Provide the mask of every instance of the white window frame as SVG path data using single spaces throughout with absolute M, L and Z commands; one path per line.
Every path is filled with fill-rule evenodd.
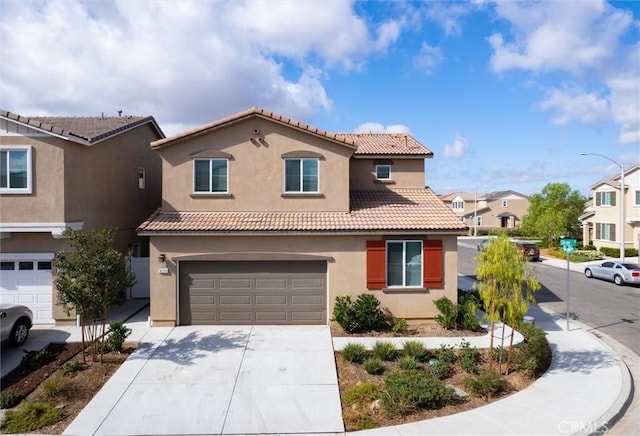
M 0 188 L 0 194 L 32 194 L 32 181 L 33 177 L 32 166 L 32 147 L 28 146 L 0 145 L 0 151 L 4 152 L 19 151 L 26 151 L 26 156 L 27 186 L 24 188 L 12 188 L 8 186 L 5 188 Z M 9 183 L 10 173 L 10 169 L 9 165 L 10 159 L 7 157 L 7 186 Z
M 146 186 L 146 172 L 144 167 L 139 167 L 138 172 L 138 185 L 139 189 L 144 190 Z
M 634 195 L 634 206 L 640 206 L 640 190 L 635 190 Z
M 455 209 L 464 209 L 464 201 L 462 200 L 457 200 L 452 202 L 452 208 Z
M 508 206 L 508 200 L 502 200 L 502 206 L 503 208 L 507 208 Z
M 197 158 L 193 160 L 193 173 L 192 188 L 195 195 L 202 194 L 206 195 L 227 194 L 229 193 L 229 158 Z M 226 167 L 226 171 L 225 175 L 226 179 L 226 191 L 213 191 L 212 188 L 211 178 L 212 164 L 213 161 L 225 161 Z M 196 191 L 196 161 L 209 161 L 209 191 Z
M 476 221 L 476 225 L 478 226 L 482 226 L 482 216 L 477 216 Z
M 598 191 L 600 192 L 596 192 L 596 195 L 600 197 L 599 205 L 597 206 L 608 207 L 613 207 L 613 203 L 616 195 L 615 191 Z M 605 197 L 607 201 L 606 203 L 605 201 Z
M 387 164 L 383 164 L 379 165 L 376 165 L 375 169 L 376 173 L 376 180 L 387 181 L 392 180 L 391 175 L 391 165 Z M 379 170 L 383 168 L 387 168 L 388 176 L 386 177 L 380 177 Z
M 611 223 L 595 223 L 596 226 L 600 228 L 595 234 L 599 234 L 598 240 L 612 242 L 616 242 L 615 224 Z M 605 233 L 605 229 L 609 230 Z M 605 237 L 608 236 L 609 238 Z
M 305 158 L 284 158 L 283 185 L 283 189 L 286 194 L 315 194 L 320 193 L 320 158 L 305 157 Z M 299 175 L 300 189 L 298 190 L 287 190 L 287 172 L 286 170 L 288 161 L 298 161 L 300 164 L 300 171 Z M 317 180 L 316 181 L 317 189 L 314 191 L 304 191 L 304 161 L 314 161 L 316 166 L 316 176 Z
M 422 240 L 390 240 L 386 242 L 385 252 L 386 256 L 385 261 L 386 275 L 385 280 L 387 288 L 422 288 L 424 280 L 424 244 Z M 417 285 L 407 285 L 407 273 L 406 250 L 407 243 L 420 243 L 420 267 L 419 269 L 420 273 L 420 279 Z M 388 283 L 389 279 L 389 244 L 398 244 L 402 243 L 403 250 L 402 255 L 403 262 L 402 267 L 402 285 L 391 285 Z

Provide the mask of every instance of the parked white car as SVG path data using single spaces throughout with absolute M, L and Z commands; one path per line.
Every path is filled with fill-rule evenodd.
M 584 271 L 585 276 L 588 278 L 598 278 L 613 281 L 616 285 L 633 284 L 640 284 L 640 265 L 626 262 L 607 261 L 601 264 L 587 266 Z
M 33 320 L 33 316 L 32 312 L 28 307 L 21 305 L 0 304 L 0 337 L 2 343 L 9 342 L 16 346 L 22 345 L 27 339 L 29 335 L 29 331 L 32 326 Z

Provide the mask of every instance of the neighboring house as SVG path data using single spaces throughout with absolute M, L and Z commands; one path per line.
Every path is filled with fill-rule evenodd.
M 469 228 L 471 234 L 492 229 L 515 229 L 520 227 L 523 216 L 527 213 L 529 206 L 529 200 L 527 196 L 514 191 L 500 191 L 483 194 L 479 193 L 455 192 L 440 197 Z
M 69 318 L 55 302 L 52 269 L 52 261 L 56 253 L 66 247 L 62 234 L 65 229 L 81 230 L 115 227 L 119 229 L 116 236 L 116 246 L 122 250 L 131 249 L 136 256 L 148 256 L 148 242 L 137 236 L 135 229 L 159 206 L 161 199 L 161 160 L 149 147 L 150 142 L 165 137 L 152 117 L 27 117 L 0 110 L 0 302 L 25 304 L 33 310 L 36 323 L 69 322 Z
M 585 213 L 579 218 L 583 226 L 583 243 L 586 245 L 591 243 L 599 249 L 603 247 L 619 248 L 621 239 L 620 224 L 621 209 L 620 192 L 621 174 L 617 176 L 599 181 L 590 187 L 593 193 L 591 210 L 585 208 Z M 640 248 L 640 163 L 625 170 L 624 178 L 625 190 L 624 200 L 625 206 L 625 234 L 624 243 L 626 248 Z
M 138 233 L 151 239 L 151 319 L 154 326 L 185 324 L 328 324 L 336 296 L 373 293 L 390 315 L 407 319 L 433 317 L 437 312 L 432 301 L 443 296 L 457 300 L 457 235 L 467 233 L 467 229 L 424 183 L 424 160 L 433 154 L 408 134 L 331 134 L 256 107 L 251 109 L 151 144 L 163 161 L 163 206 L 139 227 Z

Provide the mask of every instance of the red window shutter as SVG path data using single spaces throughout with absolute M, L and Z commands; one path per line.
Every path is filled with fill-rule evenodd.
M 374 240 L 376 241 L 367 241 L 367 289 L 373 290 L 374 289 L 383 289 L 386 285 L 386 245 L 385 241 Z
M 443 288 L 443 259 L 442 240 L 423 240 L 423 286 L 426 288 Z

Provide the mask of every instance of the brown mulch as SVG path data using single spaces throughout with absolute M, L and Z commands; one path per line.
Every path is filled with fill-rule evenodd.
M 102 361 L 83 364 L 83 368 L 63 377 L 68 384 L 64 394 L 53 397 L 47 395 L 43 387 L 44 382 L 59 377 L 61 373 L 55 372 L 67 362 L 76 362 L 83 363 L 81 344 L 77 343 L 51 344 L 44 349 L 55 354 L 55 360 L 37 369 L 31 371 L 21 366 L 0 380 L 1 389 L 14 389 L 26 396 L 22 401 L 38 402 L 45 401 L 51 402 L 63 409 L 63 419 L 54 425 L 39 429 L 37 433 L 48 434 L 61 434 L 66 428 L 136 348 L 137 343 L 125 343 L 122 353 L 106 353 Z M 20 408 L 19 403 L 15 408 Z
M 467 329 L 448 330 L 443 328 L 435 320 L 425 320 L 418 323 L 410 324 L 407 332 L 396 336 L 403 337 L 459 337 L 482 336 L 488 333 L 483 329 L 478 331 L 466 330 Z M 367 332 L 347 333 L 336 323 L 332 322 L 330 326 L 332 337 L 396 337 L 390 329 L 371 331 Z

